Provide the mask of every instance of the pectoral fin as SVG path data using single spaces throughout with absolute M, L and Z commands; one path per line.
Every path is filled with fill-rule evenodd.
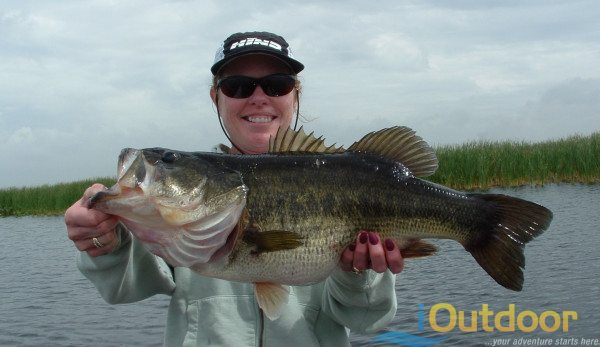
M 280 316 L 282 307 L 287 303 L 290 291 L 289 286 L 285 286 L 280 284 L 265 282 L 257 282 L 255 285 L 255 296 L 259 306 L 270 320 L 275 320 Z
M 278 251 L 281 250 L 287 250 L 296 248 L 303 244 L 302 239 L 303 239 L 297 232 L 275 230 L 269 231 L 260 231 L 256 228 L 252 228 L 245 229 L 243 240 L 247 243 L 255 245 L 255 252 L 257 253 Z

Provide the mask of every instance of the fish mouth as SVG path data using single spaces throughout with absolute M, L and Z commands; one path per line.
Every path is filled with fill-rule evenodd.
M 125 148 L 121 150 L 118 160 L 118 167 L 117 180 L 120 181 L 136 161 L 138 159 L 142 156 L 142 151 L 137 149 L 131 148 Z
M 143 190 L 140 185 L 146 177 L 146 167 L 142 151 L 137 149 L 129 148 L 124 148 L 119 155 L 118 164 L 117 183 L 110 188 L 103 191 L 98 192 L 91 197 L 88 202 L 88 208 L 93 208 L 110 200 L 119 199 L 143 194 Z
M 123 199 L 124 197 L 138 195 L 144 194 L 143 193 L 142 189 L 138 187 L 133 188 L 122 186 L 118 183 L 109 188 L 96 193 L 89 198 L 88 202 L 87 207 L 91 209 L 96 207 L 108 201 L 116 199 Z
M 100 203 L 104 201 L 113 199 L 118 197 L 121 193 L 121 188 L 117 183 L 110 188 L 96 193 L 89 198 L 87 208 L 92 209 Z

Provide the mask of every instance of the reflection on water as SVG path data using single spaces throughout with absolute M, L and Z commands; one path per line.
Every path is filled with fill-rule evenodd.
M 425 337 L 447 337 L 439 346 L 483 346 L 498 338 L 514 339 L 523 338 L 600 338 L 597 328 L 600 322 L 600 287 L 598 280 L 600 273 L 600 256 L 597 249 L 600 239 L 597 228 L 600 223 L 600 185 L 554 185 L 541 188 L 504 189 L 495 191 L 535 201 L 554 211 L 554 220 L 549 230 L 526 247 L 525 285 L 522 292 L 512 292 L 496 284 L 456 242 L 444 240 L 436 241 L 440 248 L 439 254 L 430 258 L 408 261 L 397 282 L 398 312 L 392 324 L 384 331 L 370 335 L 352 335 L 353 346 L 394 346 L 388 342 L 374 342 L 374 338 L 384 332 L 404 332 Z M 75 268 L 75 249 L 67 238 L 62 217 L 35 218 L 0 218 L 0 236 L 2 240 L 0 283 L 0 345 L 52 345 L 57 346 L 82 345 L 120 346 L 125 345 L 162 346 L 168 296 L 158 296 L 139 303 L 124 305 L 108 305 L 99 296 L 96 290 Z M 456 329 L 444 334 L 433 331 L 426 320 L 429 309 L 437 303 L 447 303 L 468 314 L 487 303 L 492 311 L 506 310 L 509 304 L 515 304 L 517 314 L 527 309 L 540 314 L 544 311 L 577 311 L 578 319 L 571 324 L 569 332 L 546 333 L 539 329 L 530 333 L 485 332 L 480 328 L 478 332 L 467 333 Z M 419 304 L 424 304 L 424 331 L 419 331 Z M 440 326 L 448 323 L 447 315 L 439 315 Z

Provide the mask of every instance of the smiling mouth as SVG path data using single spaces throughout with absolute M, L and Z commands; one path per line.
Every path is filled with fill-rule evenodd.
M 254 123 L 269 123 L 273 121 L 273 120 L 278 117 L 272 116 L 261 115 L 259 116 L 247 116 L 241 117 L 244 119 L 249 122 Z

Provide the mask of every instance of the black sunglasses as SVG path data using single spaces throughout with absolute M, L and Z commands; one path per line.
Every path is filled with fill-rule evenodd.
M 218 80 L 217 84 L 217 88 L 221 90 L 227 97 L 241 99 L 250 97 L 254 92 L 258 84 L 267 96 L 276 97 L 286 95 L 291 92 L 296 84 L 296 80 L 292 75 L 286 74 L 272 74 L 259 78 L 254 78 L 246 76 L 231 76 Z

